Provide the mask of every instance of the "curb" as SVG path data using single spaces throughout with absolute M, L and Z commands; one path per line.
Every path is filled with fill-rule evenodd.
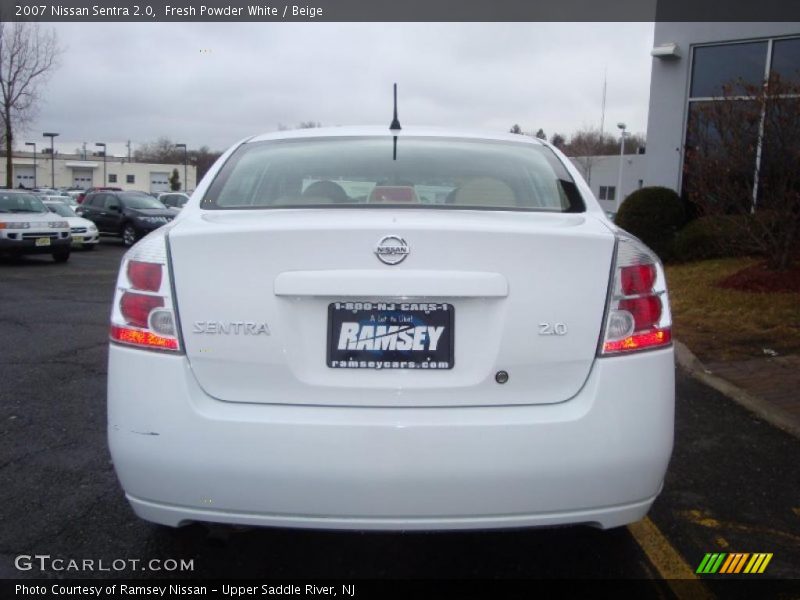
M 722 378 L 713 374 L 691 351 L 686 345 L 674 339 L 676 361 L 689 375 L 720 392 L 727 397 L 755 414 L 772 425 L 800 439 L 800 424 L 789 414 L 758 396 L 754 395 Z

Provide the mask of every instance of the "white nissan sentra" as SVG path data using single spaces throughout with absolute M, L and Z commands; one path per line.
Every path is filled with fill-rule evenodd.
M 670 314 L 663 266 L 646 245 L 612 225 L 571 162 L 545 142 L 519 135 L 480 135 L 422 129 L 335 128 L 284 132 L 250 138 L 227 151 L 205 177 L 179 216 L 135 245 L 123 258 L 112 309 L 108 397 L 109 443 L 116 471 L 133 510 L 143 519 L 174 527 L 196 521 L 273 526 L 368 529 L 453 529 L 588 524 L 608 529 L 642 519 L 661 489 L 673 445 L 674 369 Z

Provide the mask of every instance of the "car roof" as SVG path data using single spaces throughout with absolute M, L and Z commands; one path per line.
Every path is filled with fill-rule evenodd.
M 35 192 L 31 190 L 23 189 L 1 189 L 0 193 L 7 194 L 24 194 L 36 196 L 42 192 Z
M 502 141 L 543 145 L 542 141 L 532 136 L 491 131 L 456 129 L 433 127 L 410 127 L 399 130 L 392 130 L 384 126 L 344 126 L 339 127 L 311 128 L 274 132 L 258 135 L 249 139 L 244 143 L 249 143 L 274 140 L 349 137 L 391 137 L 396 136 L 400 138 L 405 136 L 416 137 L 457 138 L 481 141 Z

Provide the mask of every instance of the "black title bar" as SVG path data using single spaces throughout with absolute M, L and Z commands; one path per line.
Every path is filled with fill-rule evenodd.
M 3 0 L 2 19 L 14 21 L 77 22 L 275 22 L 290 21 L 333 22 L 566 22 L 738 21 L 743 22 L 800 21 L 800 3 L 786 0 L 728 0 L 724 3 L 717 0 L 404 0 L 281 0 L 274 1 L 239 0 Z

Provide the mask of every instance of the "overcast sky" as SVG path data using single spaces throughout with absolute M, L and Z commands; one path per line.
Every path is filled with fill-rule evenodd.
M 42 131 L 57 131 L 70 152 L 79 142 L 149 142 L 163 135 L 194 148 L 204 145 L 221 151 L 240 138 L 311 120 L 327 125 L 389 124 L 391 117 L 391 83 L 399 82 L 400 123 L 506 130 L 516 122 L 525 130 L 569 134 L 584 126 L 600 126 L 603 73 L 607 68 L 606 130 L 616 130 L 617 121 L 625 121 L 632 132 L 646 131 L 653 23 L 522 23 L 472 24 L 468 23 L 360 24 L 310 23 L 63 23 L 42 25 L 55 28 L 64 49 L 60 66 L 48 82 L 37 119 L 18 140 L 43 142 Z M 109 147 L 109 154 L 123 153 L 117 144 Z

